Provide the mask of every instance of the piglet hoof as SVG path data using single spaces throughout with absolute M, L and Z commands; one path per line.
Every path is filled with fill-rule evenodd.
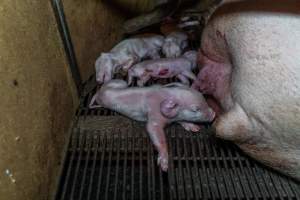
M 160 167 L 162 171 L 167 172 L 168 168 L 168 158 L 165 156 L 160 156 L 160 154 L 157 160 L 157 163 Z
M 199 132 L 201 130 L 201 126 L 191 123 L 181 123 L 181 124 L 186 131 L 197 132 Z
M 193 132 L 199 132 L 201 129 L 201 127 L 197 125 L 192 125 L 194 126 L 190 127 L 190 131 Z

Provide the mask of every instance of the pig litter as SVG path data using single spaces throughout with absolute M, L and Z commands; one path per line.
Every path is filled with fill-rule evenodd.
M 158 52 L 153 55 L 139 51 L 132 57 L 121 56 L 119 60 L 112 59 L 109 71 L 101 72 L 98 78 L 96 65 L 96 75 L 92 76 L 84 85 L 79 107 L 77 110 L 70 140 L 67 150 L 56 196 L 57 200 L 66 199 L 173 199 L 242 200 L 251 199 L 280 200 L 295 200 L 300 199 L 300 186 L 292 180 L 273 171 L 261 165 L 241 152 L 234 144 L 215 138 L 213 131 L 209 124 L 205 124 L 196 134 L 186 130 L 178 124 L 169 125 L 165 130 L 168 153 L 168 169 L 163 170 L 159 166 L 158 153 L 150 139 L 145 126 L 145 122 L 140 122 L 129 119 L 112 110 L 101 107 L 94 109 L 88 108 L 93 96 L 99 88 L 96 83 L 96 76 L 99 83 L 108 82 L 112 79 L 121 79 L 128 80 L 118 71 L 123 70 L 128 70 L 134 63 L 143 61 L 145 57 L 157 57 Z M 183 82 L 177 75 L 166 77 L 152 74 L 152 78 L 139 83 L 134 80 L 130 80 L 131 87 L 143 86 L 148 87 L 156 83 L 165 84 L 180 80 L 183 84 L 188 85 L 189 81 L 186 77 Z M 189 44 L 182 44 L 185 49 L 187 45 L 189 50 L 196 50 L 199 45 L 197 41 L 189 41 Z M 171 52 L 164 50 L 170 59 L 183 54 L 179 48 L 178 52 Z M 103 64 L 103 60 L 112 55 L 105 54 L 98 63 Z M 157 46 L 163 46 L 158 37 Z M 127 65 L 113 62 L 119 62 L 123 59 Z M 153 46 L 149 47 L 153 53 Z M 113 53 L 118 52 L 118 48 Z
M 158 167 L 156 161 L 157 155 L 148 137 L 143 124 L 125 118 L 110 110 L 102 108 L 98 109 L 89 109 L 88 105 L 97 88 L 91 89 L 91 85 L 95 85 L 95 77 L 91 77 L 86 83 L 80 105 L 77 110 L 76 117 L 62 172 L 56 197 L 57 200 L 62 199 L 208 199 L 212 200 L 233 199 L 270 199 L 295 200 L 300 199 L 300 192 L 299 185 L 291 180 L 273 171 L 266 168 L 245 155 L 231 143 L 219 140 L 213 137 L 212 130 L 208 127 L 203 129 L 198 133 L 191 133 L 176 125 L 170 126 L 166 131 L 169 153 L 169 168 L 168 173 L 162 172 Z M 163 80 L 167 83 L 172 80 Z

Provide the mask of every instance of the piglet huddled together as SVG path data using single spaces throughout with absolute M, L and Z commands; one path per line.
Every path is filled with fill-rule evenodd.
M 167 171 L 168 167 L 168 152 L 164 128 L 169 124 L 177 122 L 186 130 L 196 132 L 200 130 L 200 125 L 195 123 L 212 122 L 215 116 L 215 112 L 209 107 L 201 93 L 191 88 L 189 79 L 196 80 L 194 71 L 197 65 L 197 51 L 188 49 L 188 36 L 183 32 L 173 31 L 165 36 L 152 34 L 145 36 L 126 39 L 119 43 L 109 53 L 102 53 L 95 63 L 96 73 L 96 79 L 99 84 L 103 84 L 93 97 L 90 103 L 90 108 L 104 107 L 115 111 L 134 120 L 139 121 L 146 122 L 146 129 L 154 146 L 158 152 L 158 164 L 163 171 Z M 175 82 L 165 85 L 156 84 L 151 86 L 143 87 L 151 78 L 157 79 L 176 78 L 182 83 Z M 120 72 L 127 74 L 127 82 L 119 79 L 114 79 L 114 75 Z M 137 86 L 129 86 L 134 84 L 134 79 L 137 79 Z
M 121 70 L 127 71 L 132 65 L 140 61 L 145 58 L 149 58 L 156 59 L 160 58 L 159 52 L 161 48 L 164 43 L 164 37 L 156 34 L 155 36 L 142 38 L 132 38 L 124 40 L 115 46 L 110 52 L 106 53 L 102 53 L 100 57 L 96 61 L 95 65 L 96 71 L 96 78 L 97 82 L 101 84 L 110 80 L 114 77 L 114 74 Z

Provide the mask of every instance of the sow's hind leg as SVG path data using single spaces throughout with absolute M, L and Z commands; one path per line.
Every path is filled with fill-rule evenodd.
M 300 179 L 300 167 L 290 154 L 290 153 L 282 148 L 283 144 L 276 143 L 275 138 L 271 138 L 272 134 L 266 134 L 267 130 L 265 130 L 263 125 L 256 119 L 252 117 L 250 118 L 239 104 L 235 103 L 233 107 L 226 113 L 222 115 L 215 121 L 214 126 L 216 130 L 216 136 L 224 139 L 233 141 L 236 144 L 245 152 L 252 157 L 258 160 L 264 164 L 269 166 L 282 172 L 293 177 Z M 295 174 L 295 169 L 299 169 Z
M 218 117 L 214 123 L 215 124 L 213 124 L 216 130 L 216 136 L 217 136 L 224 139 L 231 140 L 237 142 L 241 142 L 245 141 L 249 139 L 249 134 L 250 134 L 252 130 L 252 126 L 248 118 L 248 117 L 240 106 L 236 103 L 235 104 L 231 109 L 230 111 Z

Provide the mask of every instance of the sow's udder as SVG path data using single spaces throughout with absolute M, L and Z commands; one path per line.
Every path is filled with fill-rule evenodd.
M 209 103 L 219 116 L 214 123 L 217 136 L 234 142 L 249 155 L 263 163 L 288 175 L 300 180 L 300 79 L 300 31 L 299 27 L 300 19 L 300 12 L 294 9 L 300 6 L 300 2 L 295 2 L 254 5 L 252 1 L 221 6 L 211 18 L 203 32 L 199 57 L 200 71 L 192 86 L 210 97 Z M 262 9 L 268 11 L 261 13 Z M 245 12 L 249 8 L 251 12 Z

